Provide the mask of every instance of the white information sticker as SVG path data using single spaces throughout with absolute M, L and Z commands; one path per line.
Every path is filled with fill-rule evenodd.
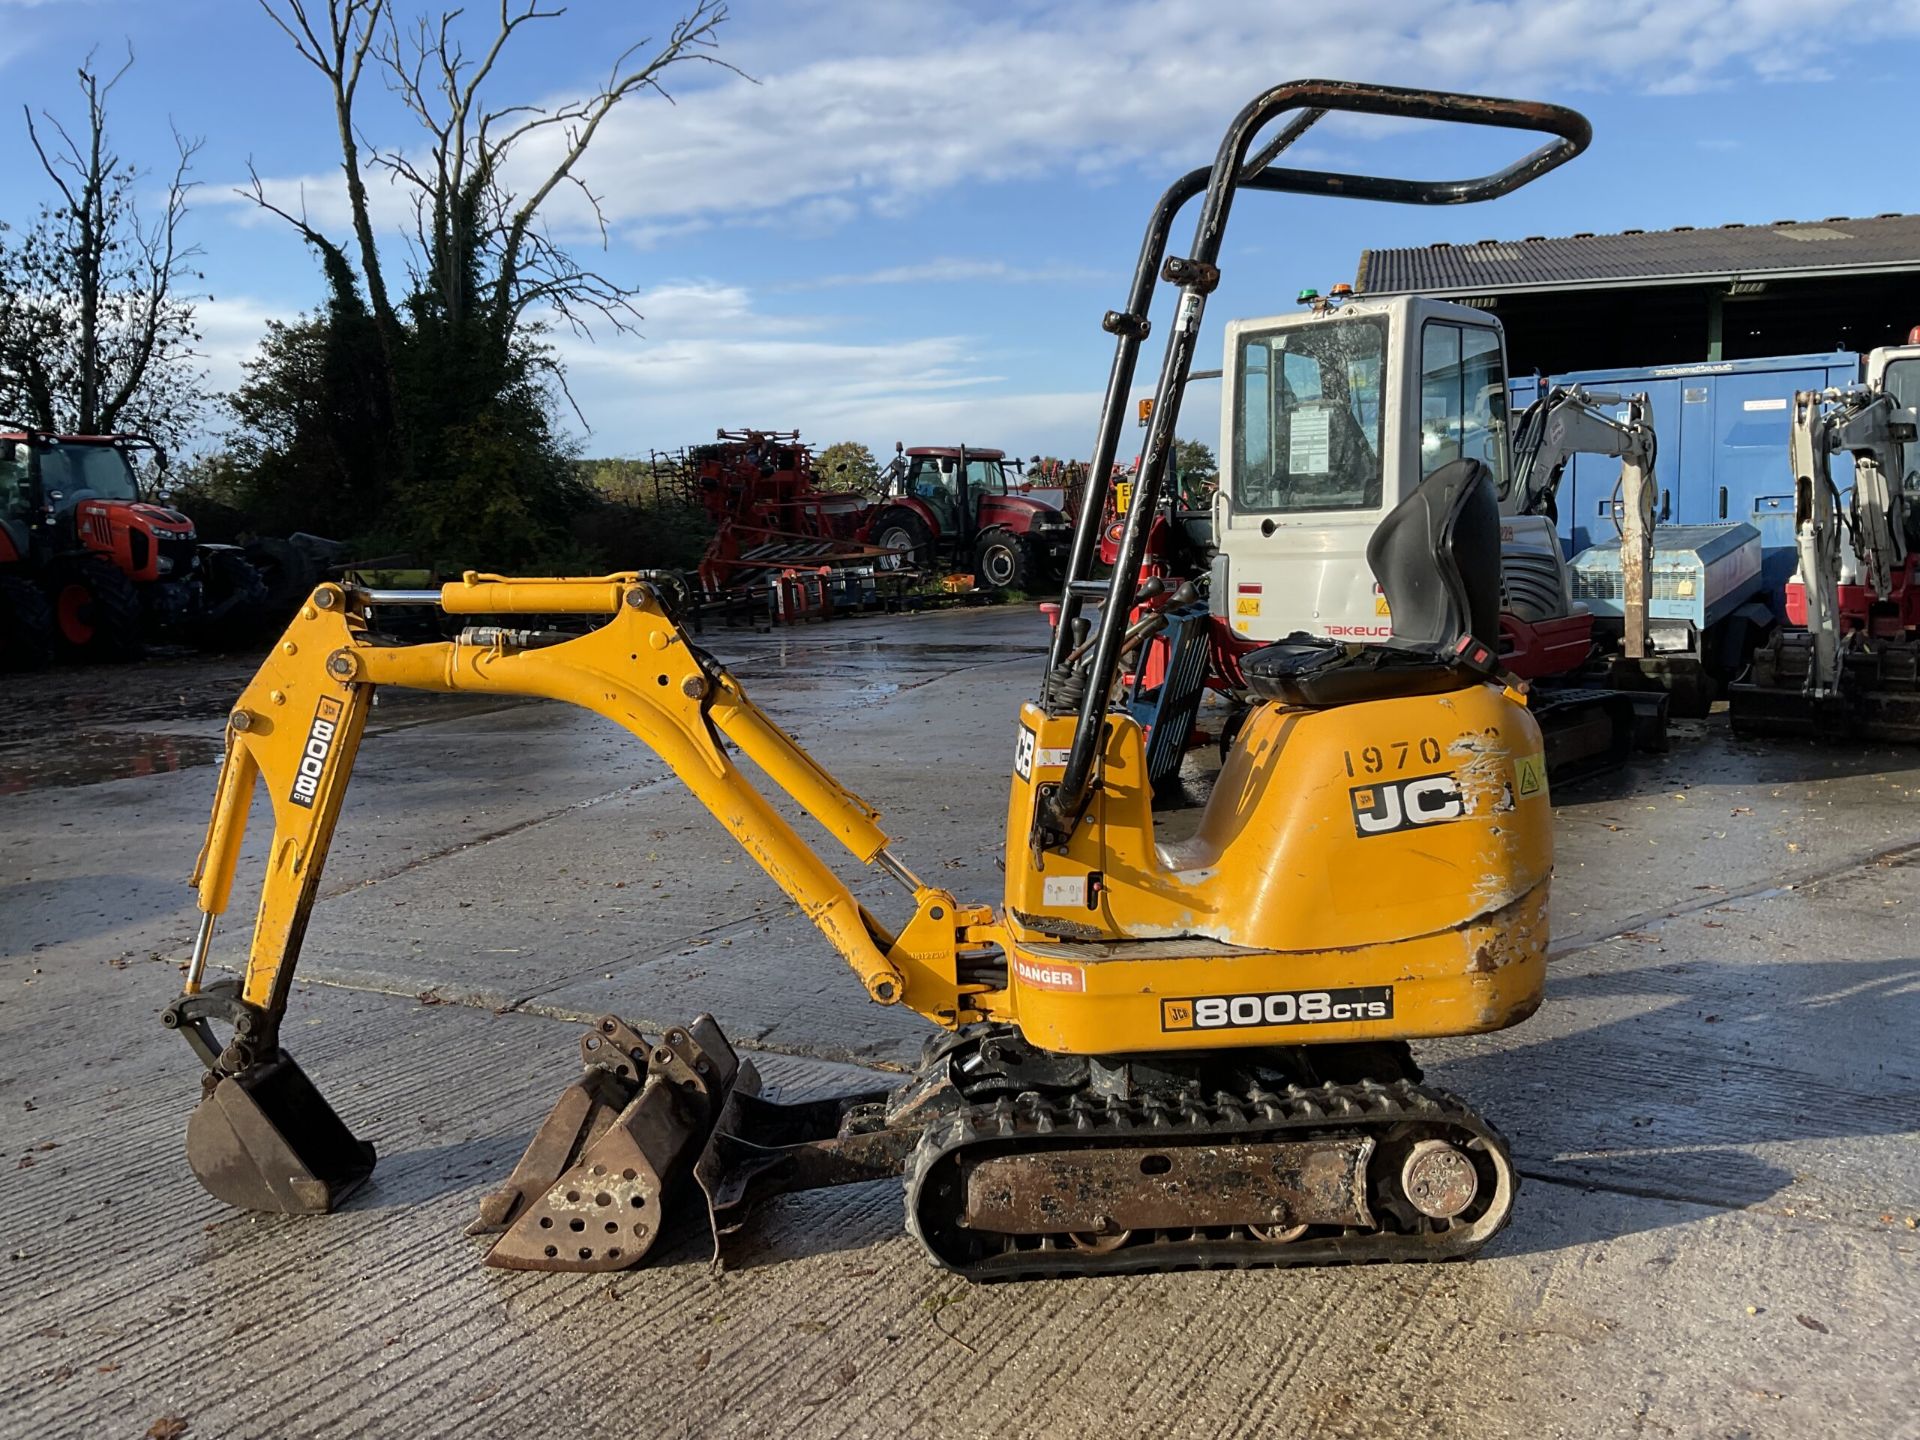
M 1773 398 L 1751 399 L 1744 402 L 1742 407 L 1746 411 L 1783 411 L 1787 409 L 1788 403 L 1784 397 L 1771 397 Z
M 1050 907 L 1059 906 L 1072 906 L 1085 907 L 1087 903 L 1088 880 L 1085 875 L 1075 876 L 1045 876 L 1043 883 L 1043 904 Z
M 1293 415 L 1290 428 L 1288 468 L 1295 475 L 1327 475 L 1330 468 L 1330 411 L 1320 408 L 1309 409 L 1303 408 Z

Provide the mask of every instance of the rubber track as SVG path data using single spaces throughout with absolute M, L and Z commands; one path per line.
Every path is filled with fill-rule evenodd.
M 1505 1137 L 1463 1102 L 1446 1091 L 1407 1082 L 1362 1082 L 1217 1095 L 1210 1104 L 1190 1096 L 1122 1100 L 1080 1092 L 1055 1101 L 1030 1093 L 967 1108 L 933 1123 L 924 1133 L 906 1171 L 906 1224 L 937 1265 L 972 1280 L 1052 1278 L 1195 1268 L 1238 1268 L 1447 1260 L 1471 1256 L 1507 1223 L 1518 1181 Z M 1463 1147 L 1479 1141 L 1493 1156 L 1501 1179 L 1491 1202 L 1476 1218 L 1439 1232 L 1401 1233 L 1381 1228 L 1304 1236 L 1287 1244 L 1262 1241 L 1239 1229 L 1157 1232 L 1103 1255 L 1073 1248 L 1065 1237 L 1003 1236 L 1000 1252 L 982 1256 L 960 1253 L 958 1246 L 977 1246 L 983 1233 L 960 1227 L 958 1211 L 941 1216 L 936 1206 L 960 1204 L 959 1163 L 963 1153 L 989 1155 L 1093 1147 L 1109 1141 L 1131 1144 L 1236 1143 L 1308 1138 L 1340 1139 L 1406 1124 Z

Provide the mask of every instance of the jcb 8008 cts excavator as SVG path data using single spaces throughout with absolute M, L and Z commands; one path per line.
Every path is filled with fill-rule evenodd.
M 325 1211 L 370 1174 L 374 1150 L 351 1134 L 278 1042 L 297 954 L 376 686 L 543 696 L 573 702 L 621 724 L 656 752 L 847 959 L 873 1002 L 910 1007 L 937 1027 L 919 1070 L 897 1087 L 806 1104 L 774 1104 L 709 1016 L 650 1041 L 610 1015 L 583 1038 L 584 1066 L 474 1229 L 497 1233 L 489 1263 L 539 1270 L 611 1270 L 639 1263 L 658 1239 L 668 1193 L 691 1171 L 723 1236 L 766 1194 L 905 1174 L 907 1225 L 938 1264 L 979 1279 L 1167 1268 L 1449 1258 L 1474 1252 L 1508 1220 L 1516 1179 L 1501 1135 L 1459 1099 L 1421 1084 L 1405 1042 L 1509 1027 L 1541 1003 L 1552 827 L 1537 725 L 1494 665 L 1500 519 L 1487 467 L 1468 459 L 1439 469 L 1380 524 L 1367 553 L 1392 608 L 1396 637 L 1357 653 L 1330 643 L 1279 643 L 1245 662 L 1262 702 L 1243 725 L 1192 838 L 1157 842 L 1139 727 L 1118 703 L 1120 675 L 1154 618 L 1132 621 L 1141 548 L 1235 193 L 1243 188 L 1434 205 L 1501 196 L 1581 152 L 1591 133 L 1583 117 L 1552 105 L 1311 80 L 1263 92 L 1233 120 L 1214 163 L 1173 184 L 1152 213 L 1129 307 L 1105 317 L 1117 349 L 1090 474 L 1109 476 L 1157 272 L 1177 288 L 1141 484 L 1110 580 L 1090 579 L 1105 495 L 1082 505 L 1049 663 L 1037 696 L 1018 715 L 1000 907 L 968 902 L 916 878 L 893 854 L 876 812 L 818 767 L 679 626 L 668 587 L 645 574 L 524 581 L 477 575 L 422 595 L 320 586 L 234 707 L 210 830 L 195 873 L 203 915 L 183 994 L 167 1010 L 209 1071 L 188 1131 L 189 1162 L 209 1192 L 243 1207 Z M 1501 172 L 1438 183 L 1278 168 L 1251 144 L 1273 118 L 1344 111 L 1544 132 L 1555 137 Z M 215 918 L 228 904 L 249 804 L 264 779 L 275 825 L 252 947 L 240 981 L 204 984 Z M 913 893 L 912 914 L 895 926 L 868 911 L 735 766 L 734 746 L 861 862 L 883 868 Z M 595 615 L 604 622 L 582 635 L 477 625 L 447 644 L 386 643 L 372 624 L 382 606 L 407 602 L 476 616 Z M 1175 212 L 1205 192 L 1192 252 L 1162 261 Z M 1325 443 L 1361 444 L 1345 418 Z

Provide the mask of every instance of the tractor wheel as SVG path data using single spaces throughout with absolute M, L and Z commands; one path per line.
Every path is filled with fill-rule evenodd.
M 201 649 L 211 651 L 245 648 L 259 641 L 268 625 L 268 587 L 259 570 L 240 552 L 232 550 L 210 550 L 202 552 L 202 609 L 193 626 L 193 642 Z
M 1028 590 L 1039 580 L 1039 564 L 1029 539 L 1002 526 L 993 526 L 981 533 L 974 548 L 974 573 L 979 584 L 994 590 Z
M 75 656 L 95 660 L 133 660 L 143 654 L 141 603 L 134 583 L 111 562 L 95 555 L 61 563 L 51 573 L 49 583 L 57 639 L 62 649 Z
M 16 576 L 0 576 L 0 670 L 25 670 L 42 668 L 51 659 L 54 647 L 54 621 L 52 608 L 43 592 L 31 582 Z
M 898 553 L 878 561 L 883 568 L 898 569 L 926 569 L 933 559 L 933 537 L 925 522 L 914 512 L 903 507 L 892 507 L 882 511 L 875 519 L 870 531 L 872 544 Z

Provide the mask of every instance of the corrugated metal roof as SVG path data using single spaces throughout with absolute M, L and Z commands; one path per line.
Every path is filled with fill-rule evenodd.
M 1512 290 L 1545 290 L 1662 284 L 1687 281 L 1822 275 L 1840 272 L 1920 270 L 1920 214 L 1886 214 L 1871 218 L 1834 217 L 1815 221 L 1781 221 L 1765 224 L 1548 237 L 1364 251 L 1357 275 L 1355 290 L 1374 295 L 1416 292 L 1441 295 L 1471 295 Z

